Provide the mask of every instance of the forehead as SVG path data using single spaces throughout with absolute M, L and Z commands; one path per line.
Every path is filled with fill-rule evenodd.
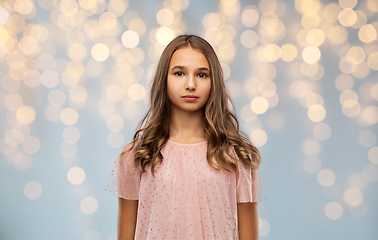
M 198 50 L 188 47 L 184 48 L 182 48 L 175 51 L 172 56 L 170 62 L 170 66 L 181 65 L 181 66 L 194 67 L 205 67 L 203 66 L 209 67 L 209 64 L 205 55 Z

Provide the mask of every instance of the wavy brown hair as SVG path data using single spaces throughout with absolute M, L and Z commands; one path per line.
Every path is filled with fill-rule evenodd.
M 171 112 L 167 90 L 167 77 L 171 58 L 173 54 L 177 49 L 189 47 L 199 51 L 206 57 L 210 67 L 211 88 L 208 100 L 206 104 L 203 108 L 204 113 L 203 124 L 204 129 L 207 134 L 207 139 L 208 145 L 206 157 L 209 164 L 214 168 L 218 170 L 222 168 L 230 172 L 230 168 L 236 170 L 236 164 L 225 158 L 224 153 L 225 153 L 234 160 L 238 161 L 228 151 L 228 146 L 233 146 L 239 159 L 242 163 L 252 167 L 252 169 L 259 168 L 261 155 L 258 150 L 249 140 L 244 132 L 240 131 L 238 121 L 235 114 L 228 109 L 228 103 L 234 106 L 225 87 L 223 73 L 220 63 L 214 50 L 208 42 L 199 36 L 193 35 L 179 35 L 168 44 L 161 55 L 152 84 L 150 95 L 150 107 L 147 113 L 139 125 L 131 143 L 133 145 L 128 149 L 124 148 L 119 155 L 120 159 L 127 152 L 135 147 L 134 166 L 144 172 L 147 165 L 151 163 L 151 171 L 154 177 L 155 169 L 163 160 L 163 156 L 160 151 L 169 138 L 169 128 L 171 116 Z

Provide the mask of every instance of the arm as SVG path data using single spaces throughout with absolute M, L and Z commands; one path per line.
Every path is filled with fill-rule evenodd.
M 258 240 L 259 238 L 259 228 L 258 207 L 258 202 L 247 202 L 243 203 L 237 203 L 238 221 L 239 239 L 242 240 Z
M 129 200 L 119 197 L 118 198 L 118 206 L 117 227 L 117 240 L 134 240 L 136 226 L 137 218 L 138 200 Z

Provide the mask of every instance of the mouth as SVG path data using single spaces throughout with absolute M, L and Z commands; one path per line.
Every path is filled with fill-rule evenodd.
M 181 97 L 183 98 L 187 101 L 193 101 L 197 100 L 198 97 L 190 95 L 186 95 L 188 96 Z

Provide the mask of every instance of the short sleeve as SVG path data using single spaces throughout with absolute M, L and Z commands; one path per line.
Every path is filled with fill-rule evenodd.
M 259 171 L 260 170 L 256 169 L 252 171 L 250 166 L 246 166 L 242 163 L 238 161 L 237 166 L 238 164 L 238 168 L 236 176 L 236 195 L 237 203 L 244 202 L 258 202 L 259 200 L 258 192 L 259 186 L 258 177 L 259 179 Z
M 126 150 L 131 148 L 131 143 L 128 143 L 122 150 L 118 156 L 118 158 L 114 161 L 112 170 L 110 178 L 110 184 L 106 186 L 106 190 L 120 197 L 131 200 L 139 200 L 139 189 L 141 177 L 141 171 L 134 167 L 134 163 L 135 147 L 131 151 L 125 152 Z

